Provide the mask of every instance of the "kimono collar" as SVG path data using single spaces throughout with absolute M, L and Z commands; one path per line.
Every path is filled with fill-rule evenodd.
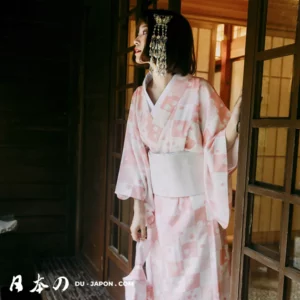
M 179 75 L 180 78 L 180 75 L 174 74 L 173 76 L 163 91 L 156 103 L 154 104 L 150 98 L 148 93 L 147 91 L 147 87 L 153 78 L 152 74 L 150 72 L 148 73 L 147 73 L 144 79 L 142 87 L 143 87 L 143 91 L 146 97 L 147 102 L 150 109 L 150 111 L 152 111 L 155 105 L 159 103 L 165 96 L 168 92 L 170 88 L 171 86 L 172 88 L 173 83 Z
M 141 104 L 146 106 L 147 112 L 149 114 L 151 122 L 152 123 L 161 128 L 163 128 L 168 121 L 173 111 L 176 107 L 181 98 L 187 89 L 189 84 L 189 80 L 190 76 L 182 76 L 179 74 L 175 74 L 169 82 L 160 96 L 154 105 L 147 92 L 147 86 L 152 79 L 152 74 L 148 73 L 145 77 L 142 87 L 142 95 Z

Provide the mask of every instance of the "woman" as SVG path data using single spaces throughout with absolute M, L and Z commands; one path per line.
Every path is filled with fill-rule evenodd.
M 132 238 L 137 242 L 137 255 L 134 270 L 124 279 L 135 281 L 135 290 L 126 289 L 126 299 L 156 299 L 169 300 L 197 299 L 206 300 L 229 299 L 229 273 L 230 269 L 228 248 L 225 241 L 225 229 L 228 225 L 230 209 L 230 187 L 227 176 L 236 168 L 238 144 L 237 132 L 241 101 L 240 97 L 231 114 L 214 90 L 206 80 L 192 76 L 196 70 L 192 31 L 188 21 L 182 16 L 171 11 L 157 10 L 146 12 L 138 27 L 138 34 L 134 42 L 136 63 L 149 65 L 150 71 L 145 78 L 142 86 L 138 87 L 133 95 L 126 131 L 123 153 L 115 192 L 120 199 L 134 198 L 134 215 L 131 227 Z M 142 266 L 146 258 L 147 289 L 141 285 L 145 279 Z

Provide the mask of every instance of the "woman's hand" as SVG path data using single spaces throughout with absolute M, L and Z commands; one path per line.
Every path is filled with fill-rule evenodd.
M 242 90 L 240 94 L 240 95 L 237 100 L 233 109 L 231 116 L 232 121 L 236 124 L 238 123 L 240 118 L 240 114 L 242 99 Z
M 130 227 L 131 233 L 133 240 L 137 242 L 141 240 L 145 240 L 146 238 L 146 232 L 145 219 L 146 221 L 145 212 L 145 206 L 143 201 L 137 200 L 135 198 L 134 207 L 134 214 L 131 226 Z
M 239 125 L 240 115 L 241 106 L 242 100 L 242 91 L 236 102 L 232 112 L 231 115 L 230 119 L 226 127 L 226 132 L 225 130 L 226 137 L 227 151 L 231 149 L 234 144 L 235 141 L 238 134 Z

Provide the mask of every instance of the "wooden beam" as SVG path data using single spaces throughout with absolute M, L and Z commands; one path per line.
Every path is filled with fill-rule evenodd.
M 276 48 L 266 50 L 258 52 L 256 57 L 258 61 L 263 61 L 273 59 L 278 57 L 292 55 L 297 51 L 295 43 L 290 45 L 288 45 Z
M 263 127 L 270 128 L 274 127 L 278 128 L 283 127 L 287 127 L 291 128 L 300 129 L 300 120 L 296 119 L 290 120 L 292 119 L 282 118 L 265 118 L 263 119 L 254 119 L 252 122 L 252 127 L 255 128 L 259 128 Z
M 246 247 L 244 249 L 244 254 L 253 259 L 266 266 L 271 269 L 276 270 L 274 271 L 279 271 L 279 262 L 260 253 L 250 248 Z
M 221 75 L 220 96 L 225 104 L 229 109 L 230 105 L 230 91 L 231 85 L 232 69 L 232 65 L 230 59 L 230 54 L 232 35 L 232 25 L 226 24 L 224 28 L 224 36 L 226 38 L 222 41 L 221 46 Z
M 292 204 L 300 205 L 300 196 L 296 194 L 289 194 L 284 191 L 279 191 L 274 190 L 274 186 L 268 184 L 258 183 L 261 185 L 253 184 L 248 185 L 248 189 L 249 193 L 252 193 L 256 195 L 268 197 L 278 199 L 284 200 L 287 199 L 291 205 Z

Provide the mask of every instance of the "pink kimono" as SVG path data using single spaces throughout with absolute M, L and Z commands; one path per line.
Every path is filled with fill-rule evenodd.
M 225 128 L 230 117 L 230 113 L 218 95 L 206 80 L 189 75 L 185 76 L 174 75 L 154 106 L 146 91 L 146 86 L 151 80 L 151 74 L 147 74 L 142 87 L 138 87 L 133 96 L 128 120 L 122 158 L 115 192 L 119 199 L 125 200 L 131 197 L 145 202 L 147 216 L 146 221 L 148 236 L 147 241 L 138 243 L 135 269 L 124 279 L 134 281 L 138 284 L 145 281 L 148 289 L 139 289 L 139 297 L 126 294 L 126 300 L 140 299 L 171 300 L 197 299 L 202 300 L 228 300 L 230 284 L 230 258 L 224 230 L 228 226 L 231 204 L 231 190 L 229 182 L 229 175 L 237 166 L 238 138 L 229 152 L 226 147 Z M 142 265 L 145 258 L 147 279 L 143 272 Z

